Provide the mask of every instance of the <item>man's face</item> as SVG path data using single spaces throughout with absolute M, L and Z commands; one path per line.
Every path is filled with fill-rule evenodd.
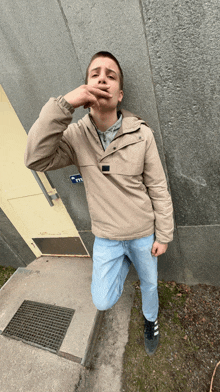
M 100 107 L 108 109 L 113 109 L 117 107 L 118 103 L 122 101 L 123 96 L 123 92 L 120 88 L 120 73 L 119 69 L 117 65 L 111 58 L 105 57 L 98 57 L 92 61 L 88 70 L 88 80 L 87 84 L 89 85 L 98 87 L 99 86 L 105 87 L 107 85 L 111 86 L 105 90 L 112 94 L 112 97 L 107 99 L 105 98 L 100 98 L 99 101 Z

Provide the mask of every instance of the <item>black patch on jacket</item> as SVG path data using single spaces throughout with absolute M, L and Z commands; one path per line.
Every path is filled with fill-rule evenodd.
M 102 171 L 105 172 L 110 171 L 110 166 L 108 165 L 103 165 L 102 167 Z

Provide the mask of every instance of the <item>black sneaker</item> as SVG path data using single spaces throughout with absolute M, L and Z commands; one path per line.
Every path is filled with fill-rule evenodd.
M 144 342 L 145 340 L 145 349 L 148 355 L 151 356 L 154 354 L 158 346 L 159 342 L 159 333 L 158 322 L 156 319 L 154 322 L 148 321 L 145 317 Z

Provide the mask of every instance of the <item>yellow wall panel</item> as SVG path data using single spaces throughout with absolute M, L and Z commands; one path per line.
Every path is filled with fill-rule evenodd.
M 27 139 L 26 133 L 7 97 L 3 89 L 0 84 L 0 188 L 0 206 L 12 223 L 35 254 L 39 257 L 39 249 L 33 249 L 34 246 L 32 238 L 43 237 L 79 237 L 78 232 L 67 211 L 60 198 L 53 200 L 53 206 L 50 206 L 35 178 L 30 170 L 25 167 L 24 162 L 24 155 Z M 37 173 L 46 189 L 47 193 L 51 195 L 57 192 L 52 188 L 44 173 Z

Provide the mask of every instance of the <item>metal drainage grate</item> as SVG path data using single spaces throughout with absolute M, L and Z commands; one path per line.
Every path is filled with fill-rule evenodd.
M 56 353 L 57 353 L 62 343 L 73 316 L 75 310 L 61 307 L 53 305 L 49 305 L 31 301 L 25 300 L 15 314 L 4 330 L 2 335 L 24 341 L 25 342 L 50 351 Z

